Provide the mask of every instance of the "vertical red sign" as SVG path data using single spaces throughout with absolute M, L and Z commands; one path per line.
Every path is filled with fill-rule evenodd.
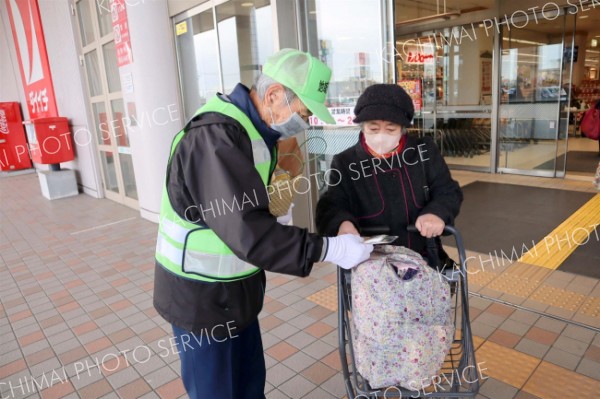
M 409 95 L 412 99 L 414 107 L 415 113 L 418 114 L 420 113 L 422 106 L 422 84 L 420 79 L 403 79 L 398 82 L 398 85 L 402 87 Z
M 57 116 L 57 110 L 45 43 L 37 0 L 6 0 L 11 27 L 19 61 L 20 71 L 25 92 L 30 119 L 45 117 Z
M 126 7 L 124 0 L 111 0 L 110 3 L 111 16 L 118 63 L 119 68 L 133 62 L 128 25 Z

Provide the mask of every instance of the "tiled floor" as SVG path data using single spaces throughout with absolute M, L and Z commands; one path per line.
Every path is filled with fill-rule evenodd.
M 152 306 L 153 264 L 156 225 L 140 218 L 137 212 L 107 200 L 97 200 L 84 195 L 50 202 L 40 196 L 36 175 L 0 177 L 1 222 L 0 239 L 0 392 L 3 398 L 170 398 L 186 397 L 179 375 L 179 362 L 176 354 L 164 348 L 171 334 L 170 326 L 157 315 Z M 600 389 L 600 288 L 597 280 L 521 263 L 486 269 L 468 276 L 471 290 L 470 308 L 478 362 L 486 365 L 479 399 L 596 398 Z M 267 365 L 267 398 L 341 398 L 345 396 L 337 347 L 335 268 L 329 264 L 321 264 L 305 279 L 269 274 L 266 302 L 260 317 Z M 582 181 L 453 172 L 461 184 L 481 180 L 594 192 L 590 182 Z M 492 298 L 539 312 L 546 312 L 561 319 L 545 318 L 537 313 L 496 302 Z M 586 328 L 570 322 L 592 326 Z

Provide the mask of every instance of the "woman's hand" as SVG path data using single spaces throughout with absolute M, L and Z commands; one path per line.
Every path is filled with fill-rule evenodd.
M 359 233 L 352 222 L 348 221 L 343 221 L 345 222 L 342 222 L 338 230 L 338 236 L 345 234 L 353 234 L 359 236 L 361 235 Z
M 419 216 L 416 220 L 415 225 L 418 230 L 422 236 L 429 238 L 435 237 L 441 235 L 444 229 L 445 225 L 444 221 L 436 215 L 432 214 L 425 214 Z

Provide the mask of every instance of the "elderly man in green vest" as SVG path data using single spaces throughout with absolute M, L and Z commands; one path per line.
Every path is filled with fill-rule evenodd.
M 172 324 L 177 351 L 180 355 L 183 381 L 190 398 L 263 399 L 266 373 L 258 316 L 263 304 L 266 279 L 264 270 L 303 277 L 309 275 L 315 262 L 328 261 L 348 269 L 367 259 L 373 247 L 363 243 L 360 237 L 349 234 L 336 237 L 320 237 L 301 228 L 281 224 L 269 213 L 267 187 L 276 162 L 276 142 L 307 129 L 309 116 L 313 114 L 330 124 L 334 122 L 324 104 L 331 71 L 324 63 L 306 53 L 285 48 L 269 58 L 251 91 L 240 83 L 229 95 L 219 94 L 207 102 L 175 138 L 171 147 L 161 208 L 156 254 L 154 305 L 160 315 Z

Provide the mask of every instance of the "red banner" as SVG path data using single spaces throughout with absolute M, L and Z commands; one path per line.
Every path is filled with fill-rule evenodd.
M 45 117 L 58 116 L 57 109 L 48 60 L 37 0 L 6 0 L 10 22 L 20 67 L 21 76 L 25 92 L 30 119 Z
M 121 67 L 133 62 L 128 24 L 125 0 L 111 0 L 110 3 L 111 15 L 117 56 L 118 66 Z

